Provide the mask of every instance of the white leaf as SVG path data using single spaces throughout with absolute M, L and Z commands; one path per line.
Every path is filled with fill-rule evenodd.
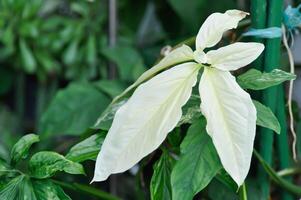
M 131 90 L 133 89 L 145 81 L 149 79 L 155 75 L 159 72 L 167 68 L 184 62 L 193 61 L 193 53 L 192 49 L 188 46 L 186 45 L 182 45 L 182 46 L 173 50 L 166 56 L 157 64 L 142 74 L 136 81 L 136 82 L 129 86 L 123 93 L 116 97 L 113 101 L 117 101 L 119 99 Z
M 201 104 L 201 110 L 207 120 L 207 124 L 206 128 L 208 133 L 212 138 L 214 144 L 224 168 L 240 187 L 246 177 L 250 167 L 252 153 L 256 126 L 256 111 L 249 94 L 239 87 L 235 80 L 235 77 L 228 72 L 221 71 L 217 69 L 206 67 L 200 81 L 199 90 L 202 103 Z
M 196 49 L 204 49 L 208 47 L 211 47 L 218 43 L 221 39 L 224 32 L 226 31 L 237 27 L 239 21 L 243 19 L 248 13 L 238 10 L 229 10 L 224 13 L 214 13 L 209 16 L 205 21 L 201 27 L 197 35 L 196 40 Z
M 253 61 L 261 54 L 264 49 L 264 45 L 260 43 L 251 42 L 245 43 L 241 42 L 237 42 L 220 48 L 216 50 L 212 50 L 207 53 L 208 63 L 212 64 L 212 66 L 219 69 L 224 71 L 235 70 L 239 68 L 243 67 L 249 64 Z
M 200 65 L 195 63 L 190 62 L 176 66 L 159 74 L 153 78 L 139 86 L 135 91 L 130 99 L 116 113 L 113 123 L 103 144 L 100 152 L 97 158 L 94 177 L 93 181 L 103 181 L 111 174 L 123 172 L 129 169 L 144 157 L 156 149 L 163 142 L 167 135 L 177 124 L 181 117 L 182 113 L 181 107 L 186 103 L 191 95 L 192 89 L 197 80 L 197 76 Z

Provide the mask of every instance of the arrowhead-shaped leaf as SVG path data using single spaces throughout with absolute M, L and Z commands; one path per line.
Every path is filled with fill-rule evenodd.
M 181 144 L 181 153 L 180 158 L 177 162 L 172 172 L 171 182 L 172 186 L 172 195 L 174 200 L 191 200 L 195 194 L 202 190 L 211 180 L 222 167 L 217 154 L 210 137 L 206 132 L 205 128 L 206 126 L 206 121 L 203 117 L 197 120 L 192 124 L 188 130 L 187 135 Z
M 212 139 L 224 168 L 240 187 L 248 173 L 250 166 L 256 127 L 256 110 L 249 94 L 239 87 L 234 78 L 230 73 L 211 68 L 206 67 L 200 81 L 199 90 L 202 103 L 201 104 L 201 110 L 207 120 L 207 124 L 206 128 L 208 133 Z
M 94 181 L 102 181 L 108 178 L 110 174 L 123 172 L 129 169 L 140 160 L 158 147 L 163 142 L 167 135 L 176 125 L 180 119 L 182 114 L 181 108 L 188 100 L 191 94 L 192 88 L 195 84 L 197 80 L 197 76 L 200 65 L 195 63 L 185 63 L 172 68 L 161 73 L 138 87 L 129 100 L 117 111 L 112 125 L 106 137 L 96 162 Z
M 169 156 L 167 152 L 163 152 L 160 159 L 156 162 L 154 166 L 154 170 L 150 185 L 151 197 L 152 200 L 164 199 L 165 200 L 172 200 L 172 194 L 170 178 L 172 169 L 174 165 L 175 161 L 171 156 Z

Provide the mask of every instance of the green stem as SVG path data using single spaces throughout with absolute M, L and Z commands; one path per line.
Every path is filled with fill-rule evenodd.
M 120 200 L 119 198 L 112 195 L 108 193 L 98 189 L 94 188 L 90 186 L 82 185 L 84 184 L 72 183 L 68 183 L 56 180 L 53 180 L 53 182 L 67 189 L 72 190 L 79 192 L 88 194 L 92 196 L 100 198 L 106 200 Z
M 244 184 L 240 187 L 239 192 L 239 199 L 242 200 L 248 200 L 247 195 L 247 191 L 245 183 L 242 183 Z
M 285 168 L 287 169 L 283 169 L 277 172 L 277 175 L 280 176 L 288 176 L 292 175 L 299 174 L 301 173 L 301 168 Z
M 284 93 L 284 89 L 282 85 L 281 84 L 278 88 L 278 103 L 276 115 L 280 123 L 281 127 L 281 132 L 280 134 L 275 136 L 276 140 L 276 144 L 278 152 L 279 161 L 279 165 L 280 169 L 284 169 L 290 167 L 291 164 L 290 155 L 289 145 L 287 133 L 287 123 L 285 110 Z M 293 196 L 290 194 L 286 192 L 282 191 L 281 194 L 283 200 L 293 200 Z M 289 177 L 288 177 L 285 179 L 291 182 L 293 178 Z
M 255 149 L 254 150 L 253 152 L 261 164 L 266 173 L 270 176 L 271 180 L 279 186 L 289 192 L 298 196 L 301 196 L 301 187 L 297 186 L 293 184 L 281 177 L 277 175 L 277 174 L 271 166 L 267 163 L 265 161 Z
M 280 37 L 275 39 L 268 39 L 266 43 L 266 50 L 264 56 L 264 71 L 270 72 L 272 70 L 279 67 L 280 61 L 280 45 L 281 41 Z M 260 147 L 259 145 L 260 150 L 260 154 L 266 162 L 270 165 L 272 165 L 273 141 L 274 133 L 270 129 L 262 128 L 260 132 Z M 269 0 L 268 3 L 269 6 L 268 11 L 268 16 L 267 27 L 274 27 L 272 26 L 280 27 L 282 18 L 282 0 Z M 271 108 L 274 113 L 276 110 L 277 96 L 278 98 L 277 91 L 277 87 L 273 87 L 266 89 L 263 93 L 262 100 L 265 105 Z M 260 188 L 264 199 L 269 199 L 270 193 L 270 186 L 269 181 L 267 176 L 261 168 L 259 168 L 258 176 L 258 180 L 261 184 L 260 183 Z

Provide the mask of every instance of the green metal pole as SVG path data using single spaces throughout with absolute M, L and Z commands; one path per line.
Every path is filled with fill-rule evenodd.
M 284 91 L 283 85 L 280 85 L 278 89 L 278 104 L 276 112 L 276 115 L 280 123 L 281 127 L 281 131 L 280 135 L 276 135 L 275 137 L 276 139 L 276 143 L 279 160 L 279 164 L 280 170 L 282 169 L 289 168 L 291 165 L 291 157 L 288 143 L 287 128 L 287 123 L 285 110 Z M 289 193 L 285 191 L 281 191 L 281 199 L 284 200 L 294 200 L 293 196 Z M 289 177 L 285 179 L 289 180 L 287 181 L 291 181 L 291 177 Z
M 252 28 L 256 29 L 260 29 L 265 28 L 266 24 L 266 10 L 267 4 L 266 0 L 252 0 L 251 3 L 251 24 Z M 259 58 L 254 61 L 253 66 L 254 68 L 262 71 L 263 69 L 263 53 Z M 255 42 L 265 43 L 263 39 L 254 39 L 254 43 Z
M 281 38 L 275 39 L 268 39 L 266 43 L 266 47 L 264 61 L 264 71 L 269 72 L 274 69 L 279 67 L 280 61 L 280 50 Z M 260 135 L 260 153 L 264 160 L 272 167 L 273 142 L 274 133 L 271 130 L 262 128 Z M 283 0 L 268 0 L 268 6 L 267 27 L 281 27 L 282 14 L 282 10 Z M 275 113 L 277 105 L 277 96 L 278 98 L 277 89 L 279 89 L 275 86 L 264 91 L 262 96 L 262 100 L 264 104 L 271 108 L 271 109 Z M 269 180 L 266 174 L 262 168 L 260 168 L 258 173 L 259 173 L 258 179 L 259 179 L 261 191 L 265 199 L 269 199 L 270 189 L 270 185 Z

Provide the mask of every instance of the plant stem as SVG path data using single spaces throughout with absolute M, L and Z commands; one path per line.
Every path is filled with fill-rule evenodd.
M 88 194 L 92 196 L 100 198 L 106 200 L 120 200 L 119 198 L 101 190 L 94 188 L 90 186 L 85 185 L 76 183 L 68 183 L 56 180 L 52 180 L 55 184 L 59 185 L 62 187 L 79 192 Z
M 278 90 L 278 104 L 276 112 L 276 115 L 280 123 L 281 127 L 281 132 L 280 134 L 275 136 L 276 140 L 276 145 L 278 153 L 280 168 L 280 169 L 284 169 L 290 167 L 291 164 L 289 147 L 287 131 L 287 124 L 285 110 L 284 93 L 284 89 L 282 85 L 281 84 Z M 283 200 L 293 200 L 293 196 L 286 192 L 282 191 L 281 194 Z M 289 177 L 285 179 L 289 181 L 291 182 L 291 177 Z
M 242 200 L 248 200 L 247 195 L 247 191 L 245 183 L 242 183 L 244 184 L 240 187 L 239 192 L 239 199 Z
M 295 185 L 284 179 L 278 175 L 277 174 L 269 164 L 265 162 L 265 161 L 255 149 L 253 151 L 254 154 L 257 158 L 261 164 L 265 171 L 270 177 L 274 183 L 275 183 L 282 188 L 289 192 L 298 196 L 301 196 L 301 187 Z
M 277 172 L 277 175 L 282 176 L 287 176 L 291 175 L 300 174 L 301 172 L 301 168 L 287 168 L 283 169 Z
M 270 72 L 272 70 L 278 67 L 280 62 L 280 48 L 281 38 L 275 38 L 273 39 L 268 39 L 266 43 L 266 50 L 264 56 L 264 71 Z M 260 132 L 260 147 L 259 145 L 260 150 L 260 154 L 266 162 L 270 165 L 272 165 L 273 141 L 274 133 L 270 129 L 262 128 Z M 268 11 L 268 16 L 267 27 L 280 27 L 282 18 L 282 0 L 269 0 L 268 3 L 269 6 Z M 262 98 L 263 104 L 267 105 L 274 113 L 276 110 L 276 103 L 277 91 L 278 87 L 273 87 L 266 89 L 263 93 Z M 258 180 L 261 184 L 260 183 L 260 188 L 264 199 L 269 199 L 270 191 L 270 184 L 267 176 L 263 169 L 259 168 L 258 176 Z

